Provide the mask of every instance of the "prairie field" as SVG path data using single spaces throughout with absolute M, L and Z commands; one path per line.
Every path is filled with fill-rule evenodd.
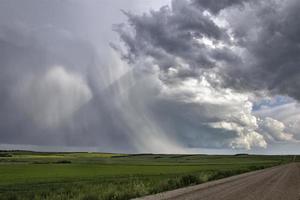
M 234 175 L 290 162 L 295 160 L 295 156 L 274 156 L 252 155 L 241 154 L 239 155 L 186 155 L 142 154 L 122 154 L 100 153 L 84 153 L 80 152 L 64 153 L 53 153 L 22 151 L 0 151 L 0 199 L 21 200 L 33 199 L 60 200 L 68 199 L 81 200 L 123 200 L 197 184 Z

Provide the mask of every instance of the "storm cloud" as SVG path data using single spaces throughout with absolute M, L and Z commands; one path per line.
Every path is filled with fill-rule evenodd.
M 159 10 L 141 16 L 127 13 L 131 28 L 134 29 L 133 33 L 119 31 L 129 50 L 128 58 L 133 55 L 140 57 L 144 56 L 154 58 L 154 63 L 165 71 L 174 68 L 178 70 L 177 74 L 191 77 L 199 75 L 199 69 L 212 68 L 218 71 L 226 87 L 244 90 L 266 90 L 275 94 L 287 95 L 296 99 L 299 99 L 297 90 L 298 86 L 299 46 L 299 26 L 298 13 L 299 3 L 293 0 L 279 1 L 272 0 L 258 1 L 179 1 L 174 0 L 171 7 L 163 7 Z
M 178 125 L 174 131 L 181 137 L 186 139 L 193 143 L 200 144 L 202 140 L 209 146 L 229 146 L 233 148 L 240 148 L 265 147 L 272 141 L 292 141 L 293 134 L 297 134 L 297 130 L 287 134 L 284 123 L 268 117 L 256 116 L 252 111 L 254 103 L 262 98 L 279 95 L 288 96 L 299 101 L 298 83 L 299 69 L 299 34 L 298 15 L 296 11 L 300 4 L 296 1 L 271 1 L 178 1 L 174 0 L 170 7 L 163 7 L 159 10 L 141 15 L 126 13 L 129 21 L 128 26 L 123 25 L 118 27 L 118 31 L 127 48 L 124 53 L 129 62 L 135 61 L 138 68 L 150 68 L 157 76 L 162 85 L 161 98 L 167 98 L 169 104 L 176 104 L 171 110 L 178 108 L 178 103 L 182 108 L 179 113 L 173 113 L 171 118 L 175 116 L 180 116 L 174 119 Z M 206 139 L 217 135 L 217 138 Z M 190 115 L 187 121 L 185 115 Z M 188 123 L 188 128 L 183 130 Z M 173 112 L 168 110 L 167 114 Z M 139 63 L 143 60 L 144 64 Z
M 248 150 L 260 151 L 278 143 L 293 144 L 300 140 L 298 123 L 300 110 L 298 105 L 300 80 L 299 60 L 300 46 L 299 2 L 295 0 L 266 0 L 260 1 L 238 0 L 196 0 L 146 1 L 142 5 L 138 0 L 114 1 L 44 1 L 30 0 L 23 3 L 15 0 L 0 1 L 0 144 L 11 144 L 74 147 L 80 149 L 86 147 L 96 147 L 98 151 L 127 152 L 151 152 L 178 153 L 194 152 L 201 148 Z

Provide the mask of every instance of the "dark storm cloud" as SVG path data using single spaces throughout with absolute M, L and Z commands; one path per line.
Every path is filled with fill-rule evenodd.
M 194 5 L 206 10 L 210 11 L 211 13 L 216 14 L 220 12 L 222 10 L 226 8 L 236 6 L 240 6 L 247 2 L 251 2 L 251 0 L 214 0 L 193 0 Z M 252 2 L 256 1 L 257 0 L 252 0 Z
M 129 13 L 125 13 L 128 17 L 130 25 L 134 28 L 134 33 L 132 34 L 124 29 L 124 25 L 120 25 L 116 29 L 127 46 L 130 52 L 128 57 L 134 60 L 136 57 L 143 56 L 149 56 L 153 57 L 161 69 L 165 70 L 177 64 L 174 60 L 176 57 L 184 59 L 192 68 L 210 68 L 215 66 L 216 59 L 219 61 L 237 61 L 237 59 L 232 53 L 230 49 L 224 48 L 220 50 L 207 49 L 206 46 L 196 41 L 199 39 L 208 38 L 213 41 L 220 41 L 227 43 L 229 38 L 226 31 L 222 28 L 215 24 L 213 20 L 196 7 L 185 1 L 172 1 L 172 8 L 167 7 L 163 7 L 158 11 L 153 11 L 148 14 L 145 14 L 141 16 Z
M 238 88 L 240 84 L 246 89 L 265 89 L 275 94 L 280 94 L 287 95 L 300 100 L 300 94 L 298 89 L 300 84 L 299 80 L 300 74 L 300 61 L 299 56 L 300 50 L 299 46 L 300 42 L 300 26 L 299 19 L 300 15 L 298 11 L 300 7 L 299 1 L 289 0 L 291 1 L 265 1 L 261 4 L 236 13 L 243 15 L 242 11 L 247 15 L 251 16 L 249 25 L 247 25 L 247 18 L 242 17 L 240 24 L 232 23 L 232 27 L 236 36 L 238 43 L 247 53 L 247 59 L 243 67 L 239 66 L 230 69 L 229 76 L 229 80 L 235 82 L 234 78 L 240 76 L 239 83 L 233 86 Z
M 120 31 L 121 38 L 129 48 L 129 54 L 142 57 L 151 56 L 163 70 L 182 64 L 174 59 L 181 58 L 184 62 L 189 64 L 189 69 L 185 69 L 184 74 L 188 76 L 196 76 L 201 68 L 221 68 L 220 73 L 224 80 L 224 86 L 241 90 L 266 90 L 274 94 L 288 95 L 300 100 L 300 94 L 298 89 L 300 85 L 299 79 L 300 73 L 299 69 L 300 63 L 299 53 L 300 35 L 299 13 L 300 3 L 294 0 L 278 1 L 269 0 L 261 1 L 234 0 L 210 1 L 195 0 L 191 1 L 179 1 L 173 0 L 171 8 L 165 7 L 158 11 L 140 16 L 128 14 L 130 24 L 134 31 L 133 35 Z M 221 17 L 229 24 L 222 28 L 214 21 L 212 17 L 205 14 L 202 10 L 208 10 L 216 15 L 222 9 Z M 221 43 L 226 45 L 220 48 L 212 48 L 197 42 L 205 36 L 216 44 Z M 227 40 L 229 32 L 235 40 Z
M 156 119 L 161 119 L 162 113 L 158 111 L 163 109 L 168 121 L 159 125 L 164 128 L 186 145 L 195 146 L 208 144 L 208 146 L 226 146 L 250 148 L 255 145 L 263 147 L 267 145 L 263 138 L 258 118 L 251 115 L 251 103 L 243 101 L 244 97 L 237 97 L 237 104 L 232 103 L 239 94 L 262 92 L 271 95 L 282 94 L 300 100 L 299 85 L 299 21 L 299 11 L 300 3 L 294 0 L 278 1 L 273 0 L 257 1 L 229 1 L 173 0 L 170 7 L 163 7 L 159 10 L 140 15 L 126 13 L 129 21 L 128 25 L 121 25 L 116 29 L 127 48 L 125 52 L 126 57 L 139 68 L 158 66 L 159 70 L 155 69 L 166 93 L 160 95 L 166 98 L 166 104 L 162 104 L 159 100 L 152 109 Z M 282 129 L 276 130 L 286 138 L 293 139 L 284 134 L 284 124 Z M 221 96 L 222 104 L 214 100 Z M 203 85 L 203 76 L 208 83 Z M 236 108 L 243 106 L 240 112 Z M 263 123 L 270 124 L 262 118 Z M 232 98 L 231 103 L 225 101 Z M 216 116 L 209 115 L 214 112 Z M 158 120 L 159 124 L 164 120 Z M 240 113 L 244 114 L 241 119 Z M 231 93 L 226 92 L 228 88 Z M 176 127 L 175 131 L 172 127 Z
M 259 1 L 235 0 L 230 1 L 172 0 L 171 7 L 165 6 L 158 10 L 139 15 L 129 11 L 123 11 L 129 22 L 114 26 L 114 30 L 118 32 L 126 48 L 115 41 L 116 37 L 108 30 L 117 18 L 105 8 L 116 7 L 116 3 L 105 3 L 101 1 L 45 1 L 31 0 L 21 3 L 16 0 L 0 1 L 0 143 L 19 144 L 74 146 L 97 146 L 101 151 L 152 152 L 179 152 L 189 147 L 240 148 L 266 147 L 266 141 L 260 131 L 258 120 L 252 113 L 252 103 L 244 91 L 254 92 L 259 90 L 288 95 L 300 99 L 298 91 L 299 81 L 299 42 L 298 1 L 287 0 L 283 2 L 272 0 Z M 276 130 L 279 138 L 291 139 L 284 134 L 284 124 L 269 118 L 269 123 L 262 123 L 268 131 L 273 124 L 280 124 L 280 129 Z M 107 47 L 110 41 L 114 49 L 120 51 L 130 66 L 125 63 Z M 120 6 L 124 7 L 127 1 L 120 1 Z M 111 19 L 107 20 L 103 13 Z

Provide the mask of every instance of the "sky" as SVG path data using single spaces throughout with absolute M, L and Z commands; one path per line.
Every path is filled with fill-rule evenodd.
M 139 153 L 198 153 L 221 154 L 247 153 L 266 154 L 300 154 L 300 105 L 300 25 L 299 16 L 300 2 L 296 0 L 115 0 L 91 0 L 87 1 L 75 0 L 29 0 L 25 1 L 13 0 L 1 0 L 0 8 L 0 149 L 21 149 L 45 151 L 89 151 Z

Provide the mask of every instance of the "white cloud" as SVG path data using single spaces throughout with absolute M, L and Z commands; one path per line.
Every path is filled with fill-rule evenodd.
M 267 143 L 264 138 L 261 134 L 255 131 L 257 129 L 256 125 L 255 127 L 248 126 L 244 126 L 240 124 L 232 122 L 227 122 L 223 121 L 223 122 L 210 123 L 210 127 L 217 128 L 235 132 L 237 135 L 233 140 L 229 142 L 229 146 L 234 149 L 240 149 L 240 148 L 249 150 L 253 147 L 261 147 L 265 148 L 267 147 Z
M 269 139 L 277 141 L 288 141 L 293 140 L 293 135 L 284 131 L 286 131 L 285 124 L 277 120 L 273 119 L 269 117 L 266 117 L 265 119 L 261 121 L 260 126 L 261 132 L 263 132 Z
M 293 101 L 294 102 L 289 102 L 281 105 L 275 106 L 265 106 L 261 109 L 257 111 L 255 111 L 255 115 L 261 118 L 267 118 L 265 119 L 271 118 L 275 120 L 281 124 L 276 123 L 272 124 L 273 120 L 269 120 L 269 126 L 275 127 L 276 124 L 276 128 L 281 130 L 282 133 L 283 129 L 286 134 L 280 134 L 281 135 L 279 138 L 275 136 L 275 139 L 286 140 L 292 140 L 292 138 L 295 140 L 299 140 L 300 125 L 300 112 L 299 105 L 297 102 Z M 279 134 L 278 132 L 279 130 L 272 130 L 273 134 Z M 268 128 L 269 132 L 271 131 Z
M 250 149 L 254 147 L 258 147 L 267 148 L 267 143 L 262 134 L 258 132 L 259 128 L 257 117 L 252 112 L 253 103 L 250 100 L 250 94 L 237 92 L 231 89 L 218 87 L 212 84 L 210 80 L 218 81 L 217 75 L 212 73 L 204 73 L 198 78 L 190 78 L 177 82 L 177 86 L 171 85 L 165 85 L 161 95 L 162 95 L 169 99 L 176 99 L 176 101 L 180 101 L 188 104 L 192 103 L 195 107 L 193 117 L 199 117 L 199 123 L 203 123 L 212 128 L 222 131 L 224 130 L 230 134 L 234 133 L 235 137 L 228 136 L 232 138 L 223 143 L 228 147 Z M 199 112 L 199 110 L 206 110 L 206 112 Z
M 231 142 L 230 146 L 234 149 L 239 149 L 241 148 L 249 150 L 253 147 L 261 147 L 265 148 L 267 147 L 267 143 L 264 138 L 260 133 L 253 131 L 248 131 L 247 129 L 247 131 L 240 135 L 242 136 L 238 137 Z M 245 129 L 243 130 L 245 131 Z
M 82 77 L 78 75 L 65 70 L 63 66 L 53 66 L 40 76 L 33 76 L 25 80 L 19 88 L 21 88 L 18 94 L 19 98 L 19 103 L 26 113 L 39 125 L 43 127 L 52 128 L 60 126 L 65 120 L 69 120 L 78 109 L 92 98 L 92 94 L 90 89 Z

